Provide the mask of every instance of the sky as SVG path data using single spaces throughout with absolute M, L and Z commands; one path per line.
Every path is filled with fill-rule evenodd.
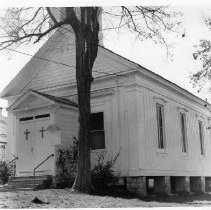
M 191 54 L 194 52 L 194 45 L 198 44 L 200 39 L 207 39 L 211 38 L 211 33 L 203 23 L 203 19 L 204 15 L 211 15 L 211 3 L 204 1 L 205 4 L 194 4 L 192 0 L 192 3 L 176 5 L 176 8 L 183 13 L 182 19 L 183 21 L 183 26 L 182 30 L 185 34 L 185 38 L 179 35 L 177 39 L 174 40 L 175 44 L 173 50 L 173 58 L 167 58 L 165 47 L 154 43 L 148 40 L 142 41 L 138 40 L 135 35 L 130 33 L 131 32 L 118 33 L 114 31 L 110 31 L 105 34 L 103 41 L 105 47 L 139 64 L 184 88 L 203 99 L 208 98 L 208 101 L 211 102 L 211 94 L 206 89 L 199 93 L 197 93 L 197 89 L 193 89 L 190 80 L 189 76 L 191 72 L 195 72 L 199 67 Z M 4 88 L 8 84 L 27 62 L 31 57 L 29 56 L 7 51 L 0 52 L 0 93 Z M 41 46 L 42 43 L 22 49 L 18 49 L 33 55 Z M 1 99 L 0 102 L 0 107 L 7 107 L 7 102 Z M 5 109 L 3 114 L 6 115 Z

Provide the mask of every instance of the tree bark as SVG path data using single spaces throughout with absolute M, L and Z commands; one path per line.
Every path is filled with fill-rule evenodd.
M 77 91 L 78 95 L 79 115 L 79 127 L 78 140 L 79 138 L 78 147 L 78 167 L 77 176 L 74 185 L 74 189 L 84 192 L 90 192 L 93 188 L 91 182 L 91 173 L 90 150 L 90 135 L 89 131 L 90 119 L 90 113 L 91 111 L 90 104 L 91 84 L 93 80 L 92 74 L 92 70 L 94 62 L 97 56 L 98 46 L 99 41 L 98 36 L 99 29 L 98 16 L 98 8 L 88 8 L 81 8 L 81 18 L 80 25 L 74 27 L 75 31 L 76 53 L 76 71 Z

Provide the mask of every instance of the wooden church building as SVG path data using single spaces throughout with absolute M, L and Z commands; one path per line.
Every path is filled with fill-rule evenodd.
M 199 191 L 203 192 L 210 189 L 211 177 L 211 128 L 210 124 L 211 114 L 209 104 L 182 88 L 147 69 L 99 45 L 98 55 L 93 70 L 94 81 L 92 85 L 91 98 L 91 110 L 92 114 L 91 121 L 92 143 L 92 165 L 97 154 L 104 152 L 113 156 L 120 152 L 116 169 L 116 173 L 125 180 L 128 190 L 144 195 L 153 186 L 154 191 L 163 193 Z M 74 34 L 63 33 L 60 29 L 54 33 L 3 91 L 0 96 L 9 101 L 7 159 L 17 156 L 16 176 L 30 176 L 37 165 L 50 155 L 55 153 L 56 147 L 70 145 L 77 136 L 78 128 L 78 114 L 75 75 L 75 57 Z M 52 157 L 37 170 L 37 174 L 46 174 L 55 176 L 55 157 Z

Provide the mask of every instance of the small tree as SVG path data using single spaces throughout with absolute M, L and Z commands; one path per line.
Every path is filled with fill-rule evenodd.
M 120 154 L 119 152 L 116 156 L 114 156 L 106 157 L 106 153 L 102 152 L 103 153 L 98 154 L 96 163 L 94 167 L 91 172 L 91 176 L 92 182 L 95 188 L 99 190 L 105 190 L 107 189 L 109 184 L 115 185 L 113 184 L 118 181 L 118 177 L 119 178 L 117 174 L 115 174 L 114 169 L 115 165 Z
M 211 81 L 211 41 L 203 39 L 204 40 L 200 40 L 200 42 L 197 46 L 196 44 L 195 47 L 196 51 L 193 54 L 193 58 L 199 62 L 201 66 L 197 72 L 192 74 L 191 77 L 191 81 L 193 85 L 193 87 L 197 87 L 198 88 L 198 92 L 202 90 L 205 84 Z M 211 30 L 211 19 L 210 17 L 206 17 L 204 21 L 205 21 L 205 25 Z
M 84 7 L 76 8 L 70 7 L 62 8 L 62 18 L 58 19 L 51 10 L 53 9 L 48 7 L 46 8 L 8 8 L 5 16 L 1 18 L 0 50 L 6 49 L 13 46 L 17 47 L 22 44 L 36 43 L 48 35 L 52 33 L 57 29 L 61 28 L 68 33 L 70 29 L 73 30 L 75 37 L 76 63 L 76 78 L 78 99 L 79 111 L 79 132 L 78 136 L 79 144 L 79 151 L 78 172 L 76 182 L 74 185 L 76 189 L 84 192 L 88 192 L 92 189 L 91 180 L 90 155 L 90 137 L 89 132 L 90 110 L 90 97 L 91 85 L 93 81 L 92 70 L 94 63 L 98 53 L 99 35 L 100 28 L 99 21 L 99 15 L 103 13 L 100 7 Z M 167 44 L 163 36 L 163 31 L 171 31 L 174 25 L 171 21 L 171 14 L 166 12 L 167 8 L 162 6 L 156 7 L 150 7 L 136 6 L 130 7 L 123 6 L 109 9 L 105 9 L 104 14 L 111 17 L 118 19 L 118 25 L 110 27 L 113 28 L 120 29 L 126 27 L 136 34 L 140 37 L 154 39 L 154 38 L 167 46 Z
M 0 182 L 2 182 L 4 184 L 8 182 L 10 174 L 11 174 L 8 166 L 6 162 L 4 161 L 0 161 Z

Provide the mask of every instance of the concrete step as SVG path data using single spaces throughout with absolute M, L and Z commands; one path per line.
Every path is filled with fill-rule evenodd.
M 16 180 L 33 180 L 34 178 L 34 176 L 20 176 L 16 177 L 11 177 L 10 179 L 11 181 Z M 41 180 L 45 179 L 43 180 L 47 179 L 49 179 L 47 178 L 52 176 L 50 175 L 43 175 L 41 176 L 35 176 L 36 180 L 38 180 L 43 179 Z
M 33 176 L 25 177 L 14 177 L 10 178 L 8 185 L 5 185 L 2 187 L 0 189 L 1 192 L 8 191 L 26 190 L 33 190 L 34 187 L 34 185 L 36 190 L 37 189 L 49 188 L 51 184 L 52 176 L 47 175 L 45 176 L 36 176 L 35 179 L 35 185 L 34 184 L 34 178 Z
M 17 184 L 23 183 L 27 184 L 34 183 L 34 181 L 32 178 L 31 180 L 27 179 L 26 180 L 22 179 L 24 180 L 14 180 L 10 181 L 10 184 L 19 185 Z M 44 181 L 48 179 L 35 179 L 35 184 L 42 184 L 43 180 Z
M 3 188 L 0 188 L 0 192 L 7 192 L 20 191 L 29 191 L 34 189 L 32 188 L 23 188 L 25 187 L 20 188 L 22 187 L 18 188 L 5 187 L 1 187 Z
M 21 183 L 19 184 L 10 184 L 9 187 L 12 188 L 22 188 L 20 187 L 28 188 L 32 188 L 33 190 L 34 184 L 32 183 Z M 40 184 L 35 184 L 35 187 L 42 185 Z

